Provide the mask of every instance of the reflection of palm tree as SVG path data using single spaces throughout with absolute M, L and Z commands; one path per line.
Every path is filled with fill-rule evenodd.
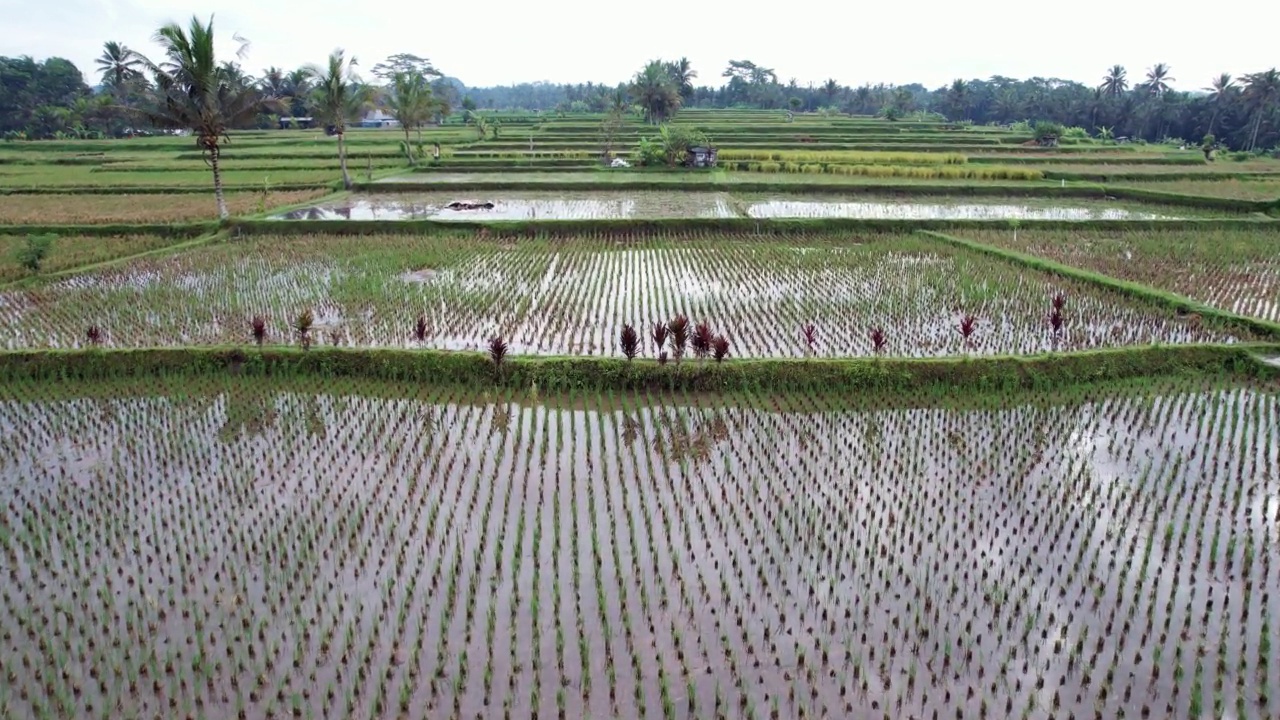
M 498 401 L 491 406 L 492 422 L 493 428 L 501 435 L 505 437 L 509 430 L 511 418 L 511 409 L 510 405 L 504 402 Z
M 623 417 L 623 428 L 622 437 L 626 447 L 631 448 L 634 444 L 640 433 L 640 424 L 638 420 L 628 414 Z

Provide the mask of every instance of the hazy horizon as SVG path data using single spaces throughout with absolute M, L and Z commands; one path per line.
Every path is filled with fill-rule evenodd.
M 1236 76 L 1280 65 L 1271 36 L 1280 11 L 1253 0 L 1232 6 L 1237 11 L 1257 10 L 1258 20 L 1206 31 L 1212 22 L 1156 14 L 1143 7 L 1086 0 L 1046 19 L 1025 2 L 990 0 L 980 6 L 953 4 L 855 9 L 807 0 L 790 3 L 780 18 L 766 17 L 755 6 L 723 0 L 703 0 L 674 33 L 645 29 L 643 23 L 656 21 L 632 11 L 602 11 L 600 4 L 583 0 L 549 0 L 541 5 L 501 2 L 477 10 L 449 9 L 442 13 L 425 13 L 390 3 L 370 12 L 351 2 L 316 0 L 303 7 L 234 0 L 198 7 L 172 0 L 72 0 L 41 6 L 40 12 L 18 12 L 17 0 L 0 0 L 9 29 L 0 45 L 0 55 L 60 56 L 75 62 L 91 85 L 99 80 L 95 62 L 106 40 L 119 41 L 148 56 L 159 53 L 151 35 L 164 22 L 187 24 L 193 12 L 206 20 L 213 11 L 220 58 L 234 59 L 233 33 L 249 38 L 252 47 L 241 63 L 254 76 L 270 65 L 288 69 L 321 61 L 335 47 L 344 47 L 366 70 L 392 53 L 407 52 L 430 58 L 441 71 L 474 88 L 534 82 L 616 84 L 628 80 L 648 59 L 688 57 L 698 72 L 697 85 L 721 86 L 721 74 L 730 59 L 750 60 L 775 70 L 782 84 L 794 77 L 802 87 L 834 78 L 844 85 L 920 83 L 932 89 L 959 79 L 1054 77 L 1096 86 L 1111 65 L 1124 65 L 1131 83 L 1139 82 L 1153 64 L 1169 64 L 1175 90 L 1200 90 L 1223 71 Z

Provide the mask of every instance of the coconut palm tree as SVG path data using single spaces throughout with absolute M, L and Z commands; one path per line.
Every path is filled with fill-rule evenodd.
M 286 74 L 284 78 L 284 89 L 279 97 L 290 99 L 288 110 L 295 117 L 305 117 L 311 115 L 310 100 L 312 88 L 311 80 L 306 67 L 301 67 Z
M 1127 74 L 1124 67 L 1119 65 L 1115 65 L 1109 69 L 1104 78 L 1100 88 L 1107 97 L 1114 98 L 1119 96 L 1128 90 Z
M 1169 75 L 1170 70 L 1169 66 L 1163 63 L 1156 63 L 1147 73 L 1145 81 L 1139 86 L 1146 94 L 1154 98 L 1158 98 L 1171 90 L 1169 83 L 1177 79 Z
M 289 95 L 289 90 L 284 71 L 277 67 L 273 66 L 263 70 L 263 74 L 258 84 L 266 95 L 273 97 L 285 97 Z
M 681 97 L 678 89 L 675 85 L 668 70 L 661 61 L 655 60 L 650 62 L 634 77 L 629 89 L 632 98 L 643 108 L 646 120 L 653 123 L 661 123 L 676 112 L 681 105 Z
M 685 57 L 681 57 L 680 59 L 669 64 L 668 69 L 671 79 L 682 99 L 687 100 L 693 95 L 694 89 L 692 80 L 697 77 L 697 72 L 692 69 L 690 61 Z
M 969 85 L 962 79 L 955 79 L 947 92 L 947 99 L 948 105 L 952 111 L 953 119 L 965 119 L 967 116 L 967 108 L 969 93 Z
M 390 95 L 387 101 L 391 115 L 400 123 L 405 134 L 405 150 L 412 163 L 412 152 L 410 144 L 410 129 L 419 127 L 429 119 L 432 107 L 432 90 L 425 76 L 419 73 L 405 72 L 397 72 L 392 78 Z
M 1251 151 L 1256 148 L 1257 140 L 1262 123 L 1266 116 L 1280 107 L 1280 74 L 1275 67 L 1268 70 L 1244 76 L 1244 86 L 1243 97 L 1253 116 L 1249 142 L 1247 149 Z
M 1208 98 L 1214 108 L 1208 128 L 1207 134 L 1213 134 L 1217 119 L 1224 108 L 1228 105 L 1238 89 L 1231 75 L 1227 73 L 1222 73 L 1212 81 L 1211 86 L 1203 89 L 1208 93 Z
M 219 162 L 221 146 L 229 141 L 228 130 L 249 124 L 262 110 L 275 108 L 275 100 L 267 97 L 255 88 L 237 86 L 216 59 L 214 49 L 214 30 L 212 16 L 207 24 L 193 15 L 188 30 L 173 22 L 156 30 L 155 39 L 163 48 L 165 58 L 158 63 L 147 60 L 146 65 L 155 78 L 158 102 L 155 108 L 145 110 L 141 113 L 157 127 L 191 131 L 213 174 L 215 195 L 219 217 L 225 220 L 229 215 L 225 201 Z M 239 46 L 238 56 L 243 56 L 247 51 L 248 43 L 236 35 Z
M 314 95 L 315 114 L 323 123 L 332 128 L 336 136 L 342 178 L 345 189 L 350 190 L 352 185 L 348 171 L 345 142 L 345 130 L 348 121 L 357 118 L 370 97 L 367 87 L 361 84 L 353 69 L 357 62 L 354 57 L 347 61 L 343 49 L 338 49 L 330 53 L 326 67 L 311 66 L 307 68 L 310 77 L 315 86 Z
M 126 81 L 142 77 L 141 69 L 145 66 L 145 62 L 137 53 L 121 43 L 113 41 L 104 42 L 102 55 L 95 61 L 103 78 L 103 82 L 119 92 Z

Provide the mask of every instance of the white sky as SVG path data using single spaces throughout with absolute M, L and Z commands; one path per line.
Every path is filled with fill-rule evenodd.
M 1096 85 L 1111 64 L 1125 65 L 1133 82 L 1157 61 L 1170 64 L 1176 89 L 1202 89 L 1221 71 L 1239 75 L 1280 65 L 1280 1 L 1252 0 L 1207 5 L 1086 0 L 1045 4 L 1024 0 L 858 2 L 854 0 L 791 0 L 782 4 L 755 0 L 692 0 L 682 3 L 593 0 L 493 0 L 475 3 L 428 3 L 417 0 L 224 0 L 195 3 L 171 0 L 0 0 L 0 55 L 63 56 L 76 63 L 92 85 L 97 79 L 93 63 L 104 41 L 115 40 L 148 54 L 157 52 L 150 38 L 157 26 L 171 19 L 186 24 L 193 12 L 205 17 L 216 10 L 215 29 L 225 40 L 225 55 L 230 60 L 234 31 L 253 41 L 244 65 L 253 75 L 273 64 L 287 69 L 322 60 L 339 45 L 357 56 L 366 69 L 393 52 L 408 52 L 430 58 L 440 69 L 474 87 L 530 81 L 617 83 L 630 77 L 647 59 L 688 57 L 699 74 L 698 84 L 719 85 L 728 59 L 748 59 L 776 70 L 782 83 L 793 77 L 803 86 L 833 77 L 844 84 L 921 82 L 932 88 L 959 78 L 1054 76 Z

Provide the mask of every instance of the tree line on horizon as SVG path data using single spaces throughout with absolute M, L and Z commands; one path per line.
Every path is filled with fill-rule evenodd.
M 408 128 L 447 121 L 461 110 L 464 121 L 480 122 L 477 113 L 487 110 L 569 113 L 607 113 L 623 108 L 660 124 L 684 108 L 752 108 L 833 114 L 877 115 L 891 119 L 919 118 L 983 124 L 1046 121 L 1084 129 L 1090 136 L 1158 141 L 1171 138 L 1198 145 L 1206 134 L 1235 150 L 1263 150 L 1280 145 L 1280 73 L 1274 68 L 1238 76 L 1222 73 L 1197 92 L 1174 90 L 1172 68 L 1160 62 L 1133 78 L 1123 66 L 1109 67 L 1094 85 L 1054 78 L 1017 79 L 998 75 L 986 79 L 960 80 L 932 90 L 920 84 L 846 86 L 831 78 L 819 85 L 781 82 L 774 70 L 749 60 L 731 60 L 722 73 L 720 86 L 695 85 L 698 75 L 687 59 L 649 62 L 627 82 L 616 84 L 538 82 L 472 89 L 438 71 L 427 59 L 401 52 L 374 66 L 368 82 L 349 72 L 357 103 L 364 109 L 381 108 L 402 121 L 408 145 Z M 99 83 L 92 88 L 79 68 L 64 58 L 0 57 L 0 136 L 9 139 L 121 135 L 137 128 L 139 115 L 157 107 L 163 94 L 150 61 L 143 54 L 116 42 L 106 42 L 94 68 Z M 239 120 L 237 127 L 272 127 L 277 116 L 316 116 L 321 86 L 313 67 L 289 69 L 270 67 L 253 76 L 238 57 L 215 63 L 219 81 L 237 92 L 253 91 L 274 102 Z

